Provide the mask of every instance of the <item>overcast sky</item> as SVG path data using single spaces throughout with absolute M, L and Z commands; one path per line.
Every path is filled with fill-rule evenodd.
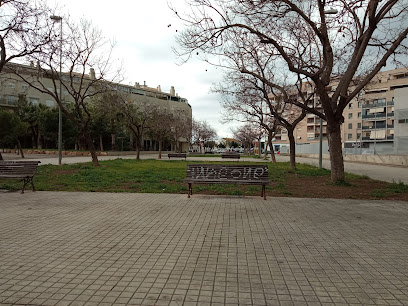
M 210 89 L 214 83 L 219 82 L 222 74 L 220 70 L 203 62 L 196 60 L 180 65 L 180 61 L 172 51 L 172 47 L 177 47 L 175 40 L 176 30 L 180 31 L 183 27 L 182 23 L 176 18 L 168 6 L 169 1 L 182 13 L 185 9 L 184 0 L 149 0 L 145 1 L 125 0 L 110 1 L 106 0 L 48 0 L 51 5 L 60 7 L 61 15 L 68 14 L 75 18 L 83 17 L 92 21 L 94 25 L 101 29 L 105 36 L 116 40 L 115 57 L 123 59 L 125 70 L 125 84 L 144 83 L 148 86 L 153 87 L 161 86 L 162 91 L 169 92 L 172 85 L 181 97 L 188 99 L 193 111 L 193 117 L 197 120 L 205 120 L 216 129 L 219 137 L 232 137 L 230 127 L 237 124 L 224 124 L 220 123 L 222 110 L 217 95 L 210 93 Z

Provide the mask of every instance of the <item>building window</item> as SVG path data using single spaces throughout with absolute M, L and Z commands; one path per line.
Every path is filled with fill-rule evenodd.
M 361 108 L 362 106 L 362 102 L 360 100 L 358 103 L 358 108 Z
M 352 134 L 347 134 L 348 141 L 349 140 L 353 139 L 352 138 Z
M 348 108 L 351 109 L 353 108 L 353 103 L 351 102 L 348 104 Z
M 29 87 L 29 85 L 24 83 L 21 85 L 23 90 L 27 90 Z
M 360 129 L 361 129 L 362 123 L 357 123 L 357 128 Z
M 17 97 L 16 96 L 8 95 L 7 98 L 7 104 L 10 105 L 15 105 L 17 101 Z
M 53 100 L 46 100 L 45 102 L 46 106 L 50 107 L 54 107 L 55 105 Z
M 29 100 L 29 102 L 33 105 L 39 105 L 39 99 L 38 98 L 34 98 L 30 97 Z
M 8 85 L 9 88 L 13 88 L 14 90 L 15 86 L 15 83 L 11 82 L 9 82 Z
M 352 113 L 348 113 L 348 119 L 352 119 L 353 115 Z
M 361 118 L 362 117 L 362 113 L 360 112 L 358 112 L 358 118 Z
M 398 123 L 408 123 L 408 119 L 400 119 L 399 118 Z
M 357 139 L 361 139 L 361 133 L 357 133 Z
M 352 129 L 352 123 L 349 123 L 348 125 L 348 129 Z

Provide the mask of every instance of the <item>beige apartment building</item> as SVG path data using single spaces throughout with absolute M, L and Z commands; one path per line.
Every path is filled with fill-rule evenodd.
M 342 127 L 343 148 L 345 154 L 391 154 L 408 153 L 408 123 L 408 67 L 393 70 L 380 72 L 373 79 L 348 105 L 343 112 L 344 120 Z M 318 153 L 321 119 L 313 114 L 307 114 L 305 119 L 299 123 L 295 131 L 296 147 L 297 153 Z M 288 148 L 287 132 L 284 130 L 275 138 L 274 145 L 282 148 L 284 153 Z M 322 120 L 323 142 L 323 152 L 327 153 L 328 148 L 327 141 L 326 122 Z M 317 98 L 308 106 L 320 107 L 319 102 Z M 337 82 L 334 78 L 331 86 L 334 91 Z M 306 86 L 305 92 L 311 92 L 312 88 Z
M 173 114 L 178 120 L 191 122 L 192 118 L 192 109 L 187 99 L 180 97 L 175 91 L 173 85 L 168 93 L 161 90 L 161 85 L 155 88 L 149 87 L 145 84 L 142 85 L 136 82 L 134 86 L 116 83 L 112 83 L 111 87 L 116 90 L 125 93 L 130 102 L 145 108 L 160 110 Z M 31 87 L 6 70 L 0 75 L 0 108 L 12 110 L 17 108 L 19 97 L 24 96 L 28 102 L 34 105 L 44 104 L 49 107 L 58 107 L 52 96 L 43 93 Z M 158 144 L 146 137 L 144 144 L 145 150 L 155 149 Z M 186 138 L 178 138 L 180 149 L 188 152 L 189 144 Z M 66 90 L 62 90 L 62 99 L 66 104 L 73 103 L 72 99 Z M 38 69 L 32 65 L 26 65 L 12 64 L 21 68 L 21 71 L 31 71 Z M 52 91 L 53 84 L 51 79 L 42 78 L 42 82 Z M 96 74 L 91 67 L 90 73 L 85 77 L 94 78 Z M 170 150 L 174 150 L 176 145 L 172 142 Z M 57 91 L 59 95 L 59 89 Z

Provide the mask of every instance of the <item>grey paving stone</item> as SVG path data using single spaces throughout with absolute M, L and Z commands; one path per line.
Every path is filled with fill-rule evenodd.
M 331 305 L 408 305 L 408 240 L 407 231 L 408 203 L 402 202 L 313 199 L 271 198 L 265 201 L 255 197 L 205 196 L 196 195 L 189 199 L 184 195 L 45 192 L 28 192 L 22 195 L 17 193 L 0 193 L 0 304 L 99 305 Z

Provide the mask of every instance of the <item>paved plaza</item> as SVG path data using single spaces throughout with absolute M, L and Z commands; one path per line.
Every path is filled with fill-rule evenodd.
M 0 305 L 408 305 L 408 202 L 402 202 L 280 198 L 240 197 L 195 195 L 189 200 L 186 195 L 159 194 L 40 192 L 15 193 L 0 193 Z

